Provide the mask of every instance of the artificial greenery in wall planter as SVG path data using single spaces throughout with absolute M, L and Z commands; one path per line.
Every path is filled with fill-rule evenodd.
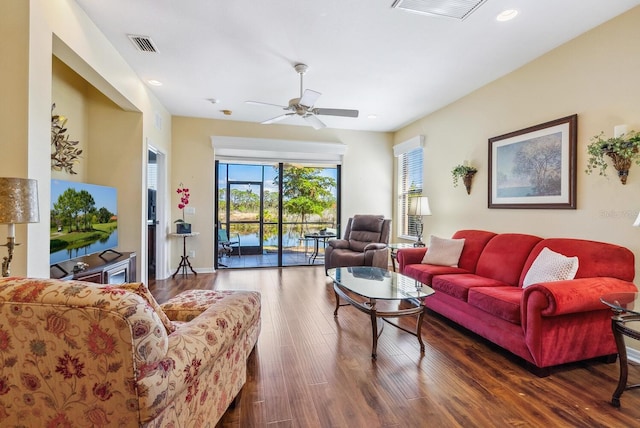
M 79 163 L 79 158 L 83 151 L 77 147 L 80 141 L 70 141 L 65 126 L 67 118 L 61 115 L 52 114 L 56 106 L 54 102 L 51 109 L 52 116 L 51 119 L 51 143 L 52 147 L 51 160 L 51 166 L 52 170 L 59 171 L 63 170 L 70 174 L 78 174 L 73 170 L 74 164 Z
M 457 187 L 460 178 L 462 178 L 464 184 L 468 195 L 469 193 L 470 195 L 472 180 L 474 176 L 477 172 L 477 168 L 471 166 L 465 165 L 458 165 L 453 168 L 451 172 L 452 174 L 454 187 Z
M 594 136 L 587 148 L 587 152 L 589 156 L 586 173 L 590 174 L 595 171 L 599 171 L 599 175 L 606 176 L 606 171 L 608 164 L 605 155 L 612 159 L 613 164 L 623 185 L 626 183 L 630 168 L 633 162 L 640 166 L 640 133 L 635 131 L 631 131 L 616 137 L 608 138 L 604 138 L 604 133 Z

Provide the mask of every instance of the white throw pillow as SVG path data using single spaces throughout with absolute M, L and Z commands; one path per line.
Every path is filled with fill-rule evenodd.
M 427 264 L 449 266 L 457 266 L 464 245 L 465 239 L 446 239 L 431 235 L 427 251 L 422 261 L 423 264 Z
M 553 251 L 545 246 L 532 264 L 525 277 L 523 283 L 523 289 L 536 283 L 569 280 L 574 278 L 577 272 L 579 265 L 578 256 L 568 257 Z

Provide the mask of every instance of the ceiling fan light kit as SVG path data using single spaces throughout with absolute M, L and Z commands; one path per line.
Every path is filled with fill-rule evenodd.
M 321 129 L 327 126 L 316 116 L 332 116 L 357 118 L 359 113 L 358 110 L 354 110 L 330 108 L 316 108 L 315 104 L 322 93 L 309 89 L 304 89 L 303 82 L 303 76 L 308 70 L 307 64 L 297 64 L 293 67 L 300 77 L 300 93 L 299 97 L 290 99 L 287 106 L 280 105 L 256 101 L 246 101 L 247 104 L 279 107 L 288 112 L 262 122 L 262 124 L 270 124 L 275 123 L 292 116 L 298 116 L 302 118 L 315 129 Z

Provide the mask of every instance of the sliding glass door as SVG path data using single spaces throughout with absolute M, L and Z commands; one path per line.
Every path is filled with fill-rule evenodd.
M 285 266 L 315 264 L 322 264 L 325 241 L 315 241 L 308 236 L 319 233 L 335 234 L 339 233 L 339 166 L 270 164 L 236 164 L 216 161 L 216 187 L 218 197 L 216 201 L 217 228 L 226 232 L 225 236 L 239 248 L 230 254 L 218 254 L 217 264 L 232 267 Z

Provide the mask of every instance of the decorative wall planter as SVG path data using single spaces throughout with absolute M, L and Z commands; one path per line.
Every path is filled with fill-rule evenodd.
M 587 146 L 587 150 L 589 157 L 586 172 L 588 174 L 598 170 L 599 175 L 606 176 L 606 170 L 608 166 L 608 162 L 606 156 L 611 159 L 614 167 L 622 184 L 626 184 L 630 168 L 633 163 L 640 165 L 640 132 L 631 131 L 612 138 L 604 139 L 603 133 L 591 139 L 591 143 Z
M 470 194 L 473 178 L 477 172 L 477 168 L 466 165 L 458 165 L 451 170 L 453 181 L 454 187 L 457 187 L 460 178 L 461 178 L 468 194 Z
M 468 172 L 463 178 L 463 183 L 465 186 L 468 195 L 469 194 L 470 194 L 472 182 L 475 172 Z
M 614 167 L 618 173 L 619 178 L 623 185 L 626 184 L 627 179 L 632 162 L 632 159 L 626 158 L 618 153 L 611 151 L 604 153 L 612 159 Z

